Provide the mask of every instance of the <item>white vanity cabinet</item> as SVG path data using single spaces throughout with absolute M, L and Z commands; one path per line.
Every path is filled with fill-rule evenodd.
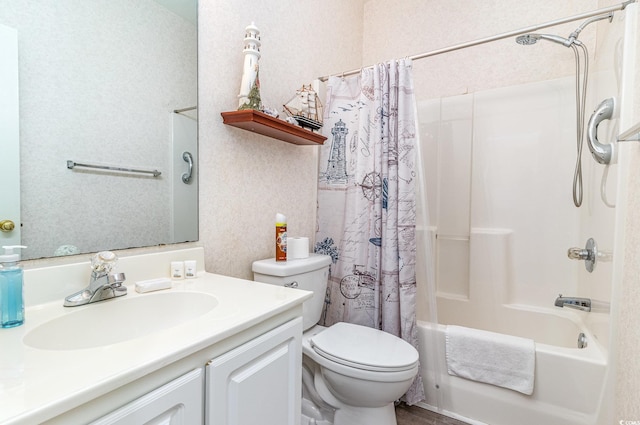
M 207 423 L 219 425 L 261 424 L 298 425 L 301 400 L 301 373 L 302 303 L 313 295 L 309 292 L 199 271 L 197 278 L 173 283 L 172 288 L 158 293 L 139 293 L 131 289 L 126 297 L 75 309 L 64 308 L 62 304 L 65 294 L 72 292 L 63 282 L 74 282 L 74 289 L 86 286 L 87 261 L 60 266 L 36 268 L 25 271 L 27 310 L 28 321 L 22 326 L 0 333 L 0 425 L 109 425 L 199 425 Z M 118 318 L 117 330 L 108 334 L 116 339 L 95 340 L 93 345 L 80 348 L 70 342 L 53 348 L 40 345 L 33 332 L 52 323 L 65 323 L 111 321 Z M 200 265 L 204 265 L 204 253 L 201 247 L 124 257 L 119 263 L 131 281 L 154 278 L 173 261 L 195 260 Z M 205 310 L 194 311 L 194 294 L 208 300 Z M 122 318 L 121 311 L 135 311 L 135 316 L 146 315 L 154 320 L 139 321 L 132 317 Z M 169 307 L 179 320 L 167 320 L 163 313 Z M 60 326 L 51 332 L 67 332 L 67 327 Z
M 202 424 L 204 415 L 203 402 L 203 392 L 204 372 L 203 368 L 198 368 L 135 400 L 98 420 L 91 423 L 91 425 L 139 425 L 143 424 L 156 425 L 185 425 Z
M 300 310 L 291 310 L 277 317 L 265 321 L 227 339 L 157 371 L 44 423 L 48 425 L 73 425 L 88 424 L 87 418 L 94 418 L 90 425 L 283 425 L 299 425 L 301 405 L 302 323 Z
M 205 407 L 206 425 L 296 425 L 300 423 L 301 383 L 301 367 L 302 355 L 301 350 L 302 318 L 296 318 L 210 361 L 206 367 Z

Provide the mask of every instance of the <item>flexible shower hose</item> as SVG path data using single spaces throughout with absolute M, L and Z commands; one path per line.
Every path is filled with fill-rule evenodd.
M 584 70 L 581 88 L 580 67 L 580 56 L 575 43 L 570 46 L 573 49 L 576 62 L 576 123 L 577 153 L 573 184 L 573 202 L 576 207 L 580 207 L 583 200 L 583 189 L 582 166 L 581 158 L 582 154 L 584 131 L 585 108 L 588 78 L 588 69 L 589 65 L 588 52 L 586 46 L 581 43 L 577 45 L 583 50 L 584 62 Z

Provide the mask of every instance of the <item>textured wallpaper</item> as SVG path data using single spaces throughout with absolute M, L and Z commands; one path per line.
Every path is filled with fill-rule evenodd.
M 360 1 L 315 1 L 281 0 L 274 2 L 251 0 L 240 3 L 226 0 L 202 0 L 199 5 L 199 129 L 200 155 L 200 242 L 205 245 L 206 269 L 211 272 L 252 279 L 251 264 L 255 260 L 273 257 L 275 253 L 275 215 L 279 212 L 287 215 L 289 236 L 304 236 L 314 239 L 316 228 L 317 147 L 294 145 L 222 124 L 220 113 L 236 109 L 244 58 L 242 51 L 245 27 L 253 21 L 261 32 L 260 86 L 263 103 L 282 112 L 282 107 L 295 93 L 296 89 L 320 76 L 358 67 L 361 59 L 362 5 Z

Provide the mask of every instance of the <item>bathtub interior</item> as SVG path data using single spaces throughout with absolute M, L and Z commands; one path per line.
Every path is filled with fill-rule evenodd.
M 445 355 L 442 351 L 434 355 L 430 347 L 444 347 L 446 326 L 419 321 L 420 356 L 427 361 L 423 364 L 422 377 L 428 390 L 424 406 L 471 422 L 496 425 L 517 423 L 523 425 L 564 425 L 599 424 L 602 390 L 607 370 L 606 358 L 597 343 L 584 349 L 561 347 L 544 344 L 536 344 L 536 364 L 534 393 L 529 396 L 511 390 L 447 375 Z
M 417 266 L 418 310 L 421 357 L 427 365 L 422 371 L 429 407 L 468 419 L 498 425 L 510 423 L 526 414 L 534 420 L 525 423 L 570 424 L 600 424 L 612 405 L 608 363 L 611 338 L 610 310 L 617 262 L 613 251 L 621 232 L 615 223 L 621 212 L 602 201 L 601 190 L 612 206 L 625 190 L 625 180 L 618 177 L 619 165 L 605 167 L 594 162 L 585 144 L 583 158 L 584 203 L 580 209 L 573 205 L 571 189 L 576 158 L 574 76 L 436 99 L 418 100 L 422 162 L 427 189 L 418 196 L 428 198 L 428 210 L 418 220 L 418 262 L 434 264 L 435 282 L 430 284 L 425 268 Z M 462 325 L 536 340 L 536 388 L 531 398 L 499 388 L 447 376 L 444 362 L 443 334 L 446 324 Z M 638 5 L 631 5 L 626 14 L 617 14 L 612 24 L 598 24 L 597 55 L 592 54 L 587 117 L 604 98 L 616 96 L 622 105 L 636 102 L 636 92 L 622 90 L 633 85 L 635 55 L 630 55 L 629 24 L 637 19 Z M 583 262 L 567 258 L 569 247 L 584 247 L 588 238 L 595 238 L 600 254 L 594 272 L 588 273 Z M 595 306 L 592 312 L 582 312 L 553 306 L 558 294 L 590 298 Z M 624 112 L 599 126 L 599 140 L 613 140 L 626 125 Z M 581 332 L 587 336 L 588 347 L 579 350 L 576 340 Z M 424 242 L 432 244 L 428 257 Z

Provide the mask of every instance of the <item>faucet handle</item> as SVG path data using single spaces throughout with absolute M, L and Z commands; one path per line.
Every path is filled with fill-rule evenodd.
M 596 242 L 593 238 L 589 238 L 584 249 L 573 247 L 568 249 L 567 255 L 570 259 L 581 260 L 585 260 L 585 267 L 588 272 L 592 272 L 595 266 L 598 255 L 598 251 Z
M 116 254 L 110 251 L 101 251 L 94 255 L 91 259 L 91 268 L 94 273 L 105 274 L 109 273 L 113 268 L 117 262 L 118 258 Z
M 586 260 L 589 256 L 589 252 L 585 249 L 574 247 L 568 249 L 567 254 L 570 259 L 582 260 Z

